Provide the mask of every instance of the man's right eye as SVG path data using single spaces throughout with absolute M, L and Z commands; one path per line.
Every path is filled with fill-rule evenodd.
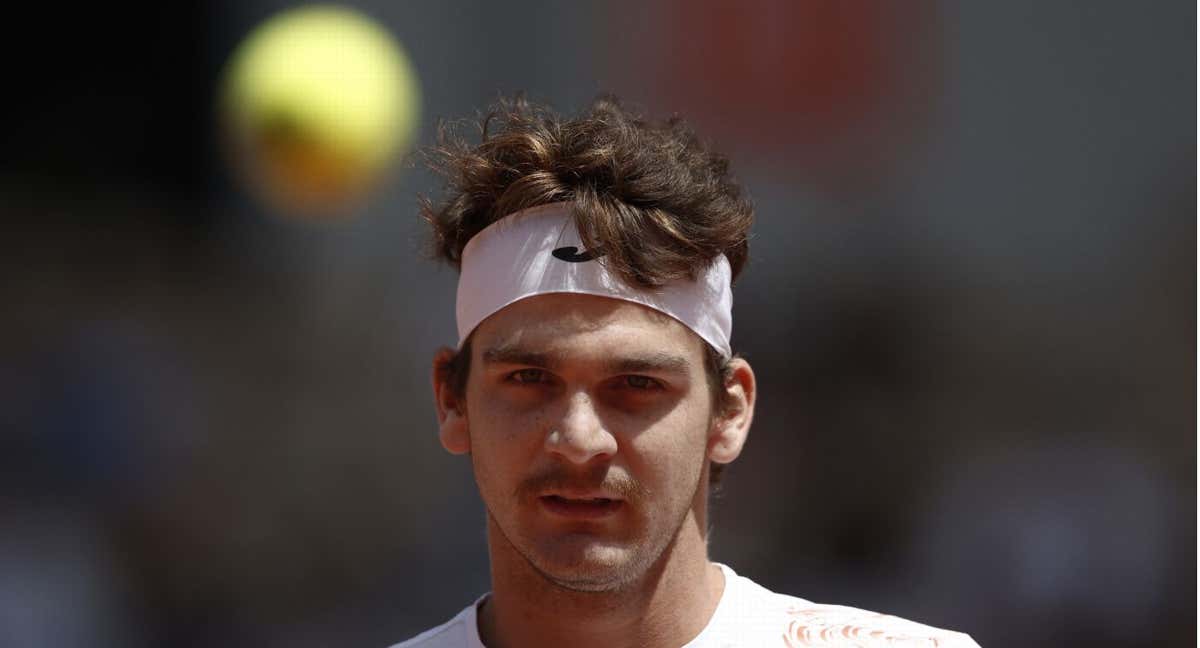
M 545 382 L 546 378 L 545 371 L 541 369 L 527 368 L 513 372 L 509 377 L 512 381 L 523 384 L 533 384 Z

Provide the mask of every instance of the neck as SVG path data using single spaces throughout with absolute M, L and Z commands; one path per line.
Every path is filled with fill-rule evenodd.
M 573 648 L 672 647 L 683 645 L 700 633 L 714 612 L 725 586 L 722 571 L 707 560 L 704 518 L 706 493 L 701 492 L 675 538 L 651 568 L 634 582 L 613 592 L 581 592 L 569 590 L 547 580 L 516 551 L 488 517 L 488 536 L 493 591 L 479 613 L 479 632 L 487 648 L 539 647 L 569 645 Z

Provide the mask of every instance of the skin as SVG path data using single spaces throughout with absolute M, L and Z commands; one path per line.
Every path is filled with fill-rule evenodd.
M 697 636 L 712 615 L 724 589 L 723 574 L 706 556 L 708 462 L 731 463 L 741 451 L 754 413 L 755 375 L 744 360 L 734 359 L 732 375 L 723 387 L 729 396 L 729 406 L 716 413 L 704 369 L 704 341 L 676 320 L 638 304 L 592 295 L 550 294 L 517 301 L 482 322 L 472 336 L 471 368 L 464 397 L 454 394 L 443 370 L 453 351 L 440 349 L 434 363 L 434 386 L 442 443 L 449 452 L 469 455 L 486 510 L 493 591 L 479 612 L 479 633 L 489 648 L 557 646 L 587 647 L 678 647 Z M 595 495 L 618 501 L 608 513 L 588 519 L 558 514 L 549 503 L 558 497 L 586 502 Z

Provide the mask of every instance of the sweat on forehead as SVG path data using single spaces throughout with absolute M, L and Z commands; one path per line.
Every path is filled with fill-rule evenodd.
M 663 350 L 649 350 L 645 351 L 633 351 L 616 354 L 605 354 L 600 363 L 611 373 L 663 372 L 681 374 L 686 374 L 692 365 L 689 356 Z M 557 369 L 572 360 L 565 349 L 555 349 L 544 351 L 525 347 L 519 344 L 501 344 L 492 346 L 488 346 L 480 351 L 480 358 L 483 364 L 516 365 L 532 366 Z
M 525 298 L 504 307 L 481 322 L 472 333 L 473 348 L 483 351 L 520 349 L 524 352 L 539 352 L 556 353 L 560 349 L 570 351 L 580 344 L 601 341 L 615 350 L 633 351 L 635 339 L 654 340 L 643 350 L 659 350 L 669 346 L 690 354 L 706 344 L 699 336 L 675 319 L 661 312 L 634 302 L 586 294 L 554 293 Z
M 633 302 L 670 316 L 694 332 L 725 357 L 731 356 L 730 344 L 732 296 L 730 266 L 724 256 L 718 256 L 696 280 L 679 280 L 654 289 L 631 286 L 609 271 L 604 263 L 604 251 L 587 249 L 575 227 L 569 207 L 563 203 L 553 203 L 521 211 L 497 221 L 472 238 L 464 249 L 457 297 L 456 310 L 460 346 L 482 321 L 509 305 L 533 296 L 557 293 L 575 293 Z

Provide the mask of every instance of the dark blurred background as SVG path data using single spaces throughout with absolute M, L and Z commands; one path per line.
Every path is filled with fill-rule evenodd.
M 727 152 L 758 209 L 750 265 L 736 289 L 734 344 L 757 368 L 762 400 L 749 444 L 717 500 L 711 555 L 771 588 L 818 601 L 876 609 L 971 633 L 983 647 L 1194 646 L 1196 627 L 1196 31 L 1195 3 L 761 0 L 561 3 L 462 1 L 432 3 L 354 2 L 394 32 L 412 58 L 423 91 L 420 143 L 432 143 L 437 118 L 460 118 L 515 90 L 571 113 L 605 90 L 662 117 L 678 111 Z M 13 647 L 385 646 L 445 620 L 488 588 L 483 515 L 466 462 L 438 446 L 426 374 L 433 349 L 453 342 L 454 273 L 424 259 L 415 195 L 440 188 L 417 164 L 399 168 L 358 217 L 337 223 L 296 222 L 259 207 L 235 182 L 217 147 L 215 95 L 223 62 L 250 29 L 288 3 L 223 1 L 198 5 L 25 3 L 6 18 L 1 46 L 8 71 L 0 132 L 0 212 L 3 216 L 0 340 L 0 646 Z

